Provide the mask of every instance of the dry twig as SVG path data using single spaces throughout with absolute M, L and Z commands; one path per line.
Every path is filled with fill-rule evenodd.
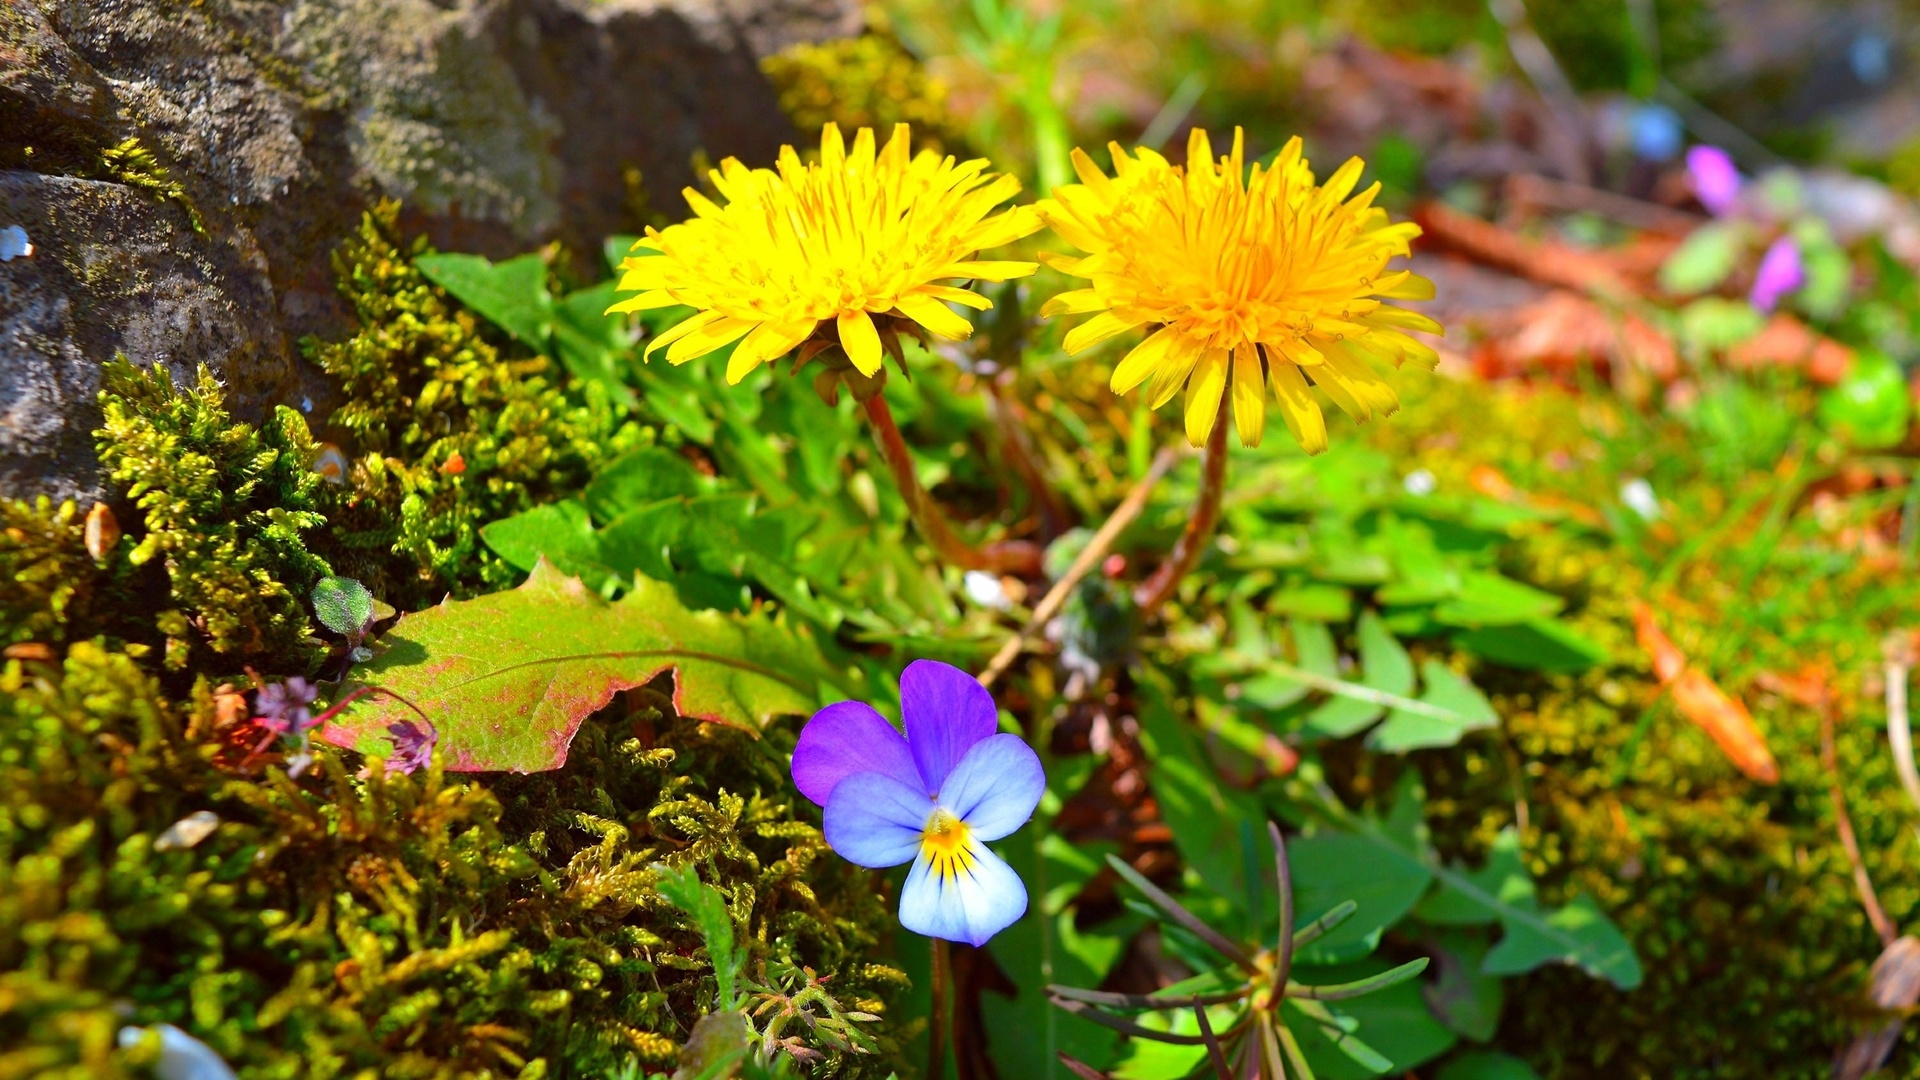
M 1104 557 L 1121 532 L 1143 511 L 1152 489 L 1185 453 L 1178 447 L 1168 447 L 1158 454 L 1147 472 L 1090 540 L 1065 573 L 1046 593 L 1024 626 L 1001 647 L 978 677 L 978 682 L 988 689 L 1014 660 L 1029 639 L 1040 632 L 1057 613 L 1073 589 Z

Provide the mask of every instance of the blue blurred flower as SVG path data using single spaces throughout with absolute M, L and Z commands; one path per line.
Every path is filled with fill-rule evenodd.
M 997 733 L 997 710 L 991 697 L 970 675 L 947 664 L 923 660 L 909 664 L 900 681 L 905 736 L 865 703 L 842 702 L 818 711 L 803 730 L 793 757 L 792 776 L 804 796 L 825 807 L 825 836 L 833 850 L 856 865 L 879 868 L 914 862 L 901 895 L 899 918 L 905 928 L 927 936 L 979 945 L 1020 918 L 1027 908 L 1027 892 L 1015 871 L 983 845 L 1013 833 L 1030 818 L 1046 787 L 1038 755 L 1016 735 Z

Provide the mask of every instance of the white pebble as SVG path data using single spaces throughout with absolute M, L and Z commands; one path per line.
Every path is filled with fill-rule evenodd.
M 202 810 L 191 813 L 173 824 L 154 841 L 154 850 L 161 851 L 180 849 L 190 849 L 212 834 L 220 823 L 220 818 L 213 811 Z
M 963 578 L 963 587 L 970 600 L 979 605 L 994 610 L 1006 610 L 1011 607 L 1011 603 L 999 578 L 991 573 L 976 570 L 966 572 Z
M 7 262 L 17 257 L 28 257 L 34 254 L 34 247 L 24 229 L 18 225 L 10 225 L 0 230 L 0 262 Z
M 161 1053 L 153 1074 L 160 1080 L 237 1080 L 236 1074 L 209 1046 L 173 1025 L 163 1023 L 154 1026 L 160 1037 Z M 144 1038 L 148 1030 L 135 1026 L 127 1026 L 120 1029 L 117 1040 L 123 1049 L 135 1046 Z
M 1620 488 L 1620 501 L 1646 521 L 1658 520 L 1662 515 L 1660 504 L 1652 486 L 1646 479 L 1634 478 L 1625 482 Z

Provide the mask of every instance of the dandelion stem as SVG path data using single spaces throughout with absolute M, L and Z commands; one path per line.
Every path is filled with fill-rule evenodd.
M 929 1032 L 929 1061 L 926 1080 L 943 1080 L 946 1053 L 946 1045 L 949 1028 L 952 973 L 948 942 L 939 938 L 931 938 L 931 983 L 932 1011 Z
M 1207 444 L 1202 465 L 1201 487 L 1193 513 L 1167 559 L 1133 594 L 1142 624 L 1151 619 L 1197 563 L 1212 537 L 1220 516 L 1226 469 L 1228 430 L 1230 426 L 1230 395 L 1223 394 L 1220 409 Z
M 1040 551 L 1036 545 L 1022 541 L 1004 542 L 982 550 L 973 548 L 955 532 L 931 496 L 919 483 L 909 451 L 883 395 L 876 393 L 864 403 L 866 413 L 875 430 L 878 441 L 915 525 L 942 560 L 965 570 L 981 570 L 1030 576 L 1040 572 Z

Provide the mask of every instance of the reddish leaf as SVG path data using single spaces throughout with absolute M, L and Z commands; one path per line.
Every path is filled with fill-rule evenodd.
M 680 714 L 755 731 L 776 715 L 807 713 L 819 704 L 822 662 L 803 632 L 761 615 L 739 616 L 684 608 L 671 586 L 642 578 L 621 602 L 611 603 L 542 560 L 522 587 L 405 615 L 382 641 L 383 651 L 358 676 L 416 705 L 436 727 L 449 770 L 530 772 L 560 768 L 581 722 L 621 690 L 645 684 L 663 671 L 674 669 L 674 703 Z M 384 751 L 387 724 L 418 719 L 411 707 L 387 695 L 372 695 L 348 707 L 320 736 L 331 744 L 368 751 Z

